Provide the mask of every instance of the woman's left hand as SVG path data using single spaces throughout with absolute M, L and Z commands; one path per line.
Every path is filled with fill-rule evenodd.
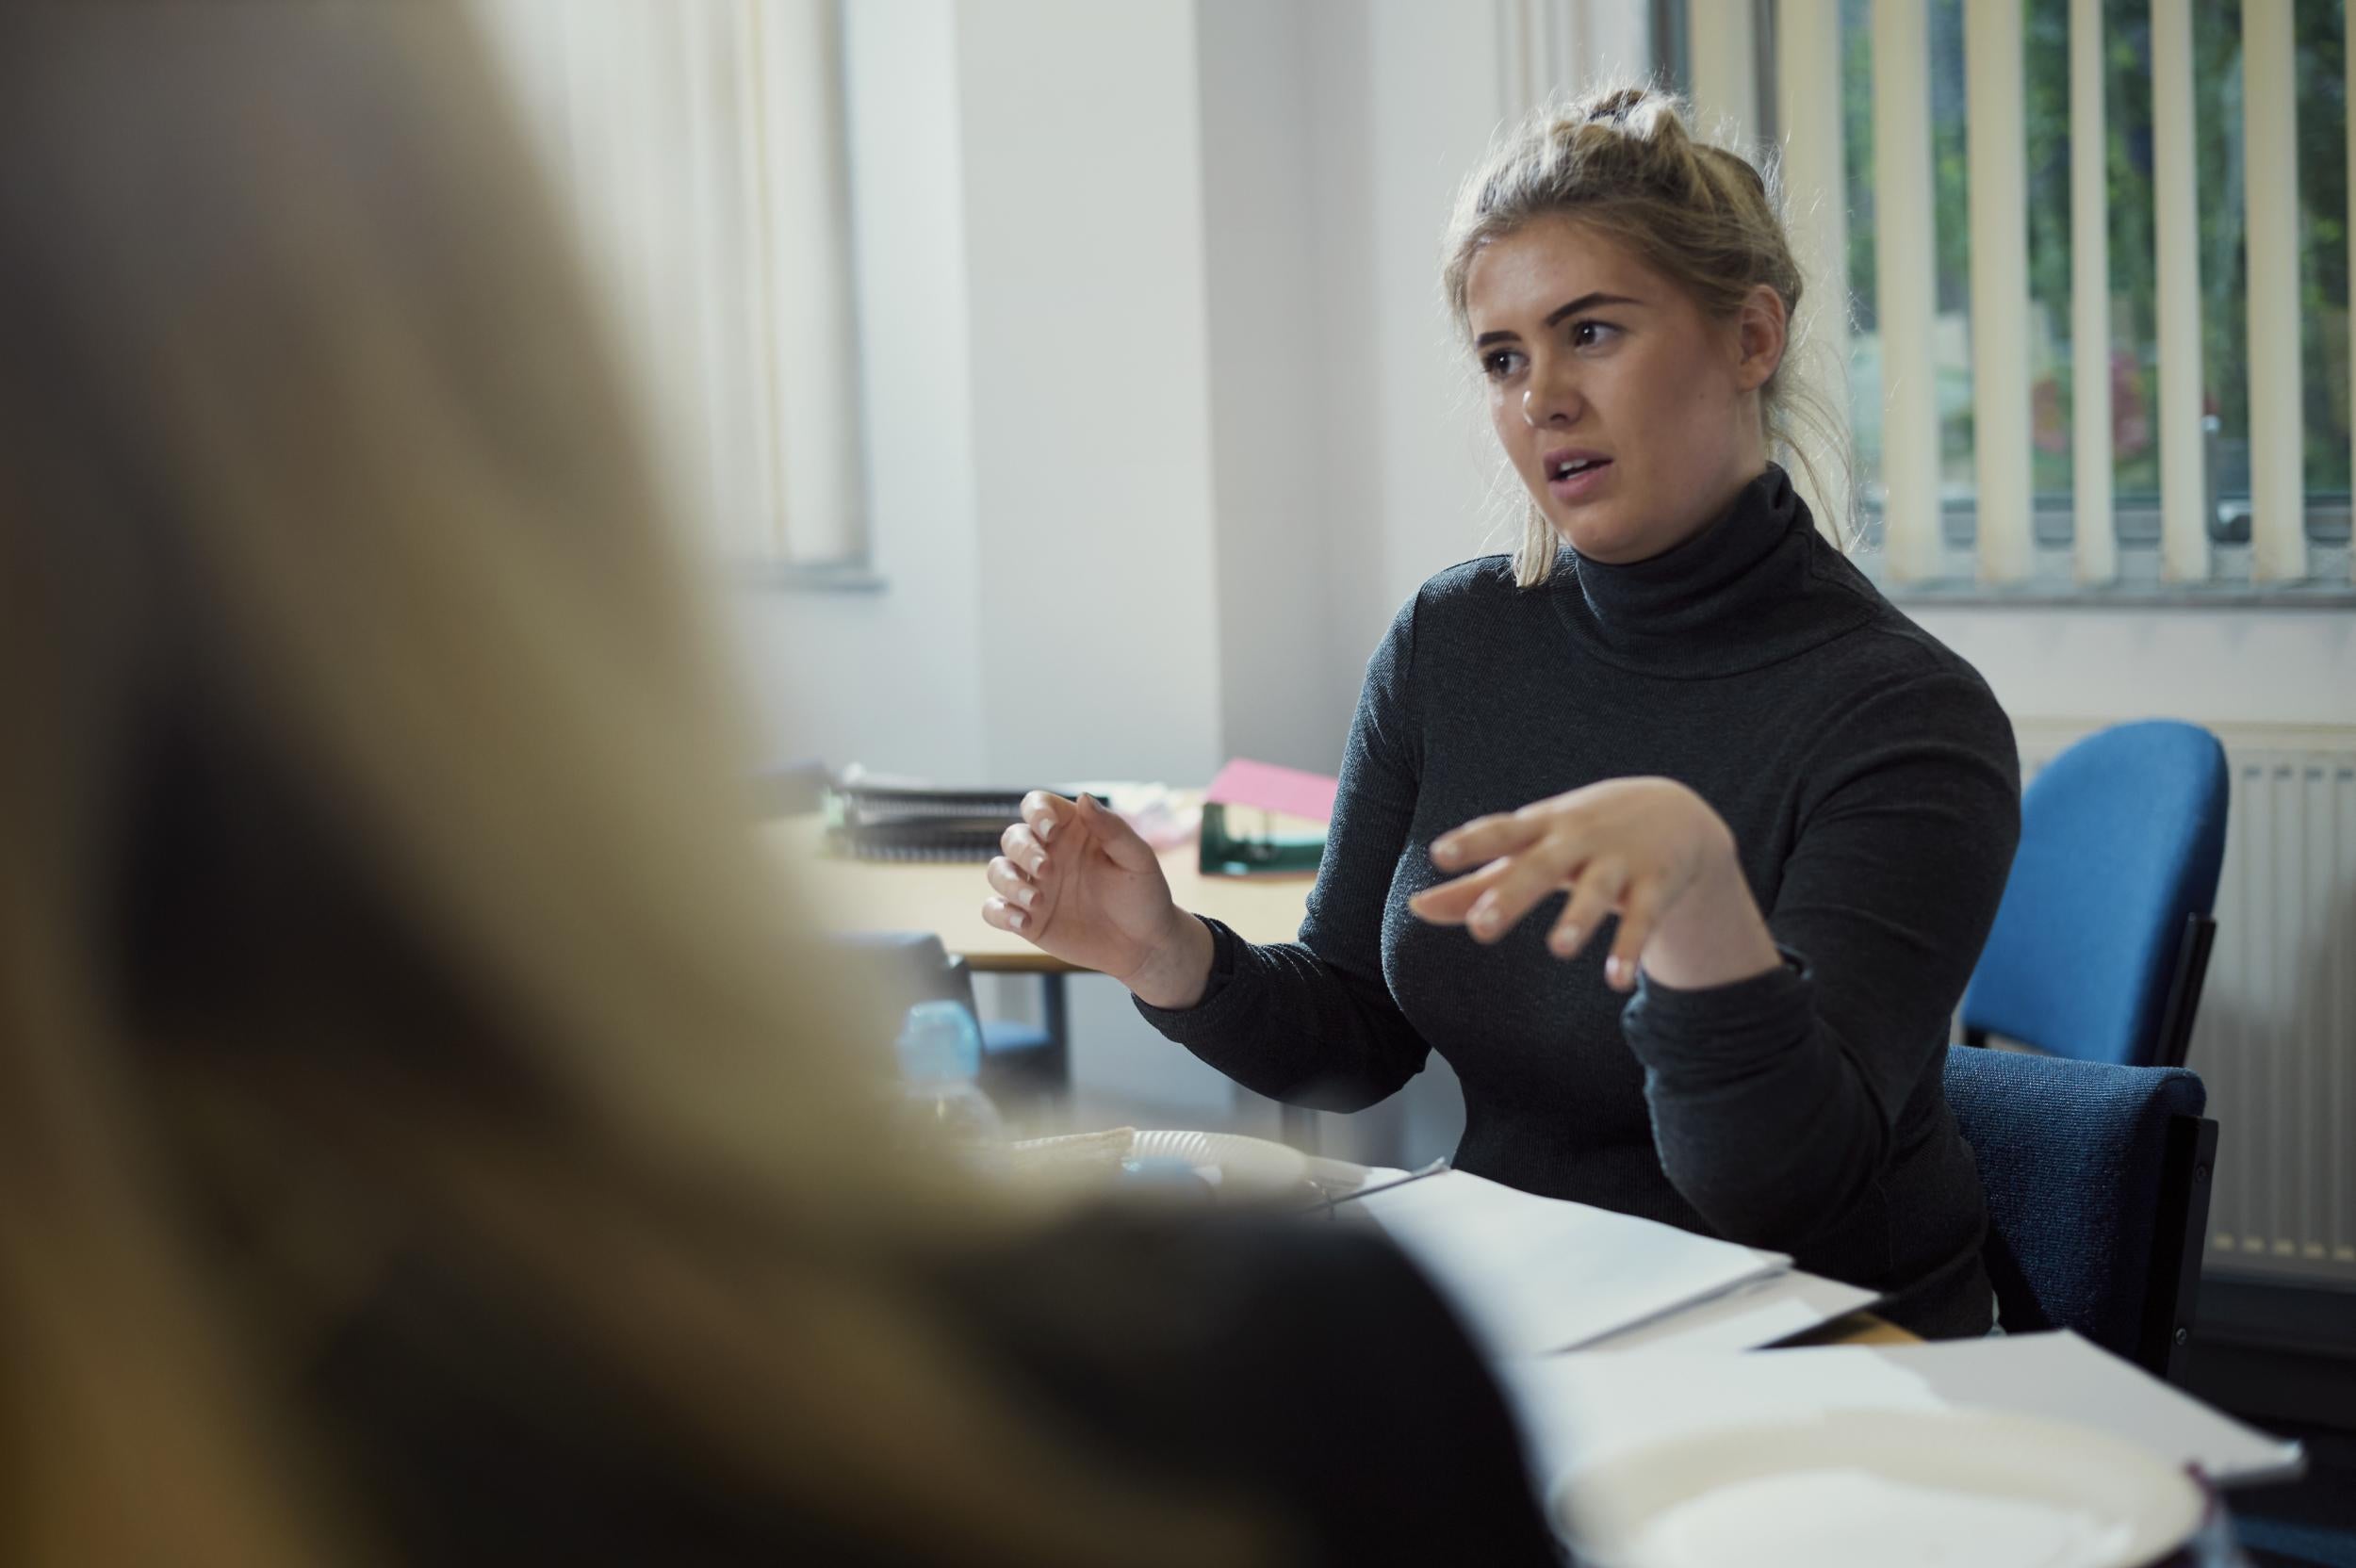
M 1689 935 L 1678 970 L 1703 975 L 1705 984 L 1762 972 L 1780 960 L 1741 874 L 1731 829 L 1693 789 L 1665 777 L 1634 777 L 1600 782 L 1505 813 L 1478 818 L 1440 836 L 1432 846 L 1432 859 L 1444 870 L 1479 868 L 1411 898 L 1412 912 L 1436 923 L 1467 925 L 1476 941 L 1498 940 L 1538 903 L 1559 889 L 1572 893 L 1547 939 L 1548 949 L 1562 959 L 1577 956 L 1608 915 L 1620 921 L 1606 966 L 1607 982 L 1619 990 L 1632 989 L 1640 961 L 1664 926 Z

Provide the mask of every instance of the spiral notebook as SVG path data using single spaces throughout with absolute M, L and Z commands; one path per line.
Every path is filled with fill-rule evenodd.
M 1020 820 L 1021 803 L 1028 790 L 987 787 L 951 787 L 851 770 L 833 781 L 826 801 L 828 842 L 836 853 L 866 860 L 985 861 L 996 855 L 1004 831 Z

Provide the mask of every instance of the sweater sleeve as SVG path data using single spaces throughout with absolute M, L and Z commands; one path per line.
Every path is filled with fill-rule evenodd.
M 1383 938 L 1391 881 L 1409 837 L 1421 769 L 1420 738 L 1411 686 L 1415 601 L 1408 602 L 1371 658 L 1345 756 L 1334 816 L 1298 942 L 1253 945 L 1212 921 L 1216 951 L 1211 986 L 1195 1007 L 1172 1010 L 1137 1003 L 1140 1014 L 1166 1036 L 1244 1086 L 1274 1099 L 1327 1110 L 1356 1111 L 1388 1097 L 1421 1070 L 1430 1051 L 1393 1001 L 1383 972 Z
M 1889 686 L 1854 708 L 1804 800 L 1805 818 L 1768 919 L 1786 965 L 1749 981 L 1685 991 L 1644 980 L 1622 1016 L 1628 1044 L 1644 1066 L 1656 1145 L 1670 1181 L 1721 1234 L 1746 1244 L 1791 1250 L 1851 1219 L 1888 1169 L 1902 1112 L 1943 1060 L 1953 1013 L 1975 965 L 2002 896 L 2019 833 L 2018 766 L 2009 725 L 1984 686 L 1970 675 L 1946 673 Z

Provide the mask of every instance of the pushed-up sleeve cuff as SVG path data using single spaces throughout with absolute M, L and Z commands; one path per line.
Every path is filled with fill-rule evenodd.
M 1141 1017 L 1166 1037 L 1179 1043 L 1192 1045 L 1208 1037 L 1216 1037 L 1226 1020 L 1245 1003 L 1250 987 L 1235 983 L 1239 938 L 1221 922 L 1204 916 L 1195 915 L 1210 931 L 1214 945 L 1213 961 L 1203 994 L 1191 1008 L 1161 1008 L 1133 996 L 1134 1004 Z
M 1697 988 L 1672 988 L 1640 973 L 1639 986 L 1622 1014 L 1624 1034 L 1638 1057 L 1652 1068 L 1738 1062 L 1785 1049 L 1808 1036 L 1814 1019 L 1813 977 L 1804 957 L 1779 946 L 1780 964 L 1761 974 L 1719 986 Z

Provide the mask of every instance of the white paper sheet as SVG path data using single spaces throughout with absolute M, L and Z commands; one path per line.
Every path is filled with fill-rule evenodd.
M 1869 1306 L 1878 1298 L 1877 1293 L 1796 1269 L 1789 1269 L 1739 1285 L 1719 1296 L 1672 1311 L 1662 1316 L 1595 1339 L 1568 1353 L 1579 1355 L 1656 1350 L 1693 1352 L 1731 1352 L 1769 1346 Z
M 2107 1431 L 2178 1463 L 2194 1463 L 2221 1484 L 2293 1478 L 2305 1467 L 2301 1447 L 2246 1427 L 2067 1331 L 1902 1347 L 1834 1347 L 1725 1354 L 1694 1354 L 1665 1350 L 1511 1360 L 1496 1367 L 1522 1417 L 1537 1478 L 1546 1487 L 1584 1464 L 1659 1441 L 1716 1429 L 1844 1410 L 1986 1409 L 2064 1419 Z
M 1600 1208 L 1528 1194 L 1458 1170 L 1408 1183 L 1357 1201 L 1430 1274 L 1496 1355 L 1533 1355 L 1576 1347 L 1785 1267 L 1790 1260 Z

